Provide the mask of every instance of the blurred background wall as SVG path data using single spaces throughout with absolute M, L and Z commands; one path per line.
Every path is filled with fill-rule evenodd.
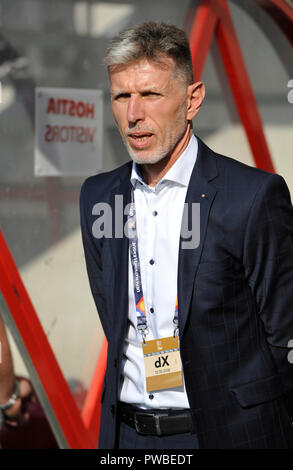
M 112 169 L 129 160 L 111 114 L 107 75 L 102 64 L 108 40 L 122 28 L 147 20 L 162 20 L 186 28 L 191 4 L 194 8 L 198 2 L 187 0 L 132 0 L 100 1 L 48 0 L 0 0 L 0 79 L 2 86 L 2 101 L 0 105 L 0 227 L 10 248 L 43 326 L 65 376 L 73 391 L 83 391 L 88 387 L 103 337 L 102 331 L 88 285 L 80 236 L 78 199 L 80 187 L 85 177 L 38 177 L 34 175 L 35 111 L 35 87 L 49 87 L 103 90 L 104 110 L 102 163 L 103 170 Z M 263 121 L 266 136 L 277 172 L 284 176 L 293 192 L 293 132 L 292 128 L 293 106 L 288 99 L 288 81 L 293 78 L 292 48 L 272 20 L 251 1 L 230 0 L 229 5 Z M 202 77 L 207 89 L 207 96 L 201 111 L 194 123 L 195 133 L 213 149 L 249 164 L 254 164 L 244 132 L 240 124 L 221 65 L 215 43 L 213 44 Z M 12 340 L 16 372 L 26 376 L 25 367 Z M 0 311 L 6 308 L 3 298 L 0 302 Z

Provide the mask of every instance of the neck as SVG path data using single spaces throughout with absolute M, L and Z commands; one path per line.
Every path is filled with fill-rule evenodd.
M 192 129 L 189 123 L 186 130 L 183 136 L 176 145 L 171 154 L 167 156 L 158 162 L 154 164 L 145 164 L 141 165 L 141 170 L 143 179 L 149 186 L 154 187 L 164 176 L 168 171 L 174 164 L 182 154 L 187 147 L 191 137 L 192 133 Z

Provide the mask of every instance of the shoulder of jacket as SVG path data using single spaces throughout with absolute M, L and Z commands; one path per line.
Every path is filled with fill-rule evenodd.
M 251 166 L 240 161 L 236 159 L 219 153 L 215 153 L 219 170 L 224 169 L 234 175 L 239 175 L 239 177 L 245 177 L 249 176 L 259 181 L 263 181 L 273 174 L 272 173 L 256 167 Z
M 81 189 L 81 194 L 94 192 L 95 195 L 100 194 L 104 195 L 108 193 L 120 183 L 122 179 L 130 177 L 132 165 L 131 161 L 115 169 L 110 171 L 104 172 L 88 177 L 83 183 Z
M 271 184 L 271 181 L 275 180 L 282 179 L 279 175 L 271 173 L 262 169 L 251 166 L 235 159 L 218 153 L 214 153 L 218 170 L 218 173 L 223 184 L 228 187 L 237 192 L 243 190 L 248 194 L 252 194 L 258 192 L 261 188 Z
M 218 176 L 221 186 L 226 186 L 227 184 L 232 188 L 238 185 L 242 186 L 246 184 L 251 188 L 255 187 L 255 189 L 261 185 L 272 176 L 272 174 L 264 170 L 246 164 L 232 157 L 222 154 L 211 149 L 202 140 L 198 138 L 200 146 L 201 156 L 201 164 L 206 172 L 207 165 L 210 167 L 215 166 L 217 170 L 213 170 L 214 175 Z M 212 163 L 205 163 L 206 158 Z

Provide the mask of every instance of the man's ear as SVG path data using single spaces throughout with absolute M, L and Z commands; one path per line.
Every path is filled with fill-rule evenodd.
M 196 116 L 199 111 L 205 96 L 205 87 L 204 83 L 199 81 L 195 83 L 188 86 L 187 91 L 187 120 L 191 120 Z

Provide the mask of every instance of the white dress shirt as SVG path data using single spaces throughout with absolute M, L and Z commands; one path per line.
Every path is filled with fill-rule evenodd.
M 173 321 L 177 292 L 177 280 L 179 245 L 182 216 L 187 189 L 193 168 L 197 157 L 198 145 L 196 138 L 193 134 L 186 149 L 158 184 L 154 187 L 149 187 L 140 176 L 139 167 L 133 162 L 131 180 L 134 190 L 134 195 L 141 275 L 148 329 L 146 341 L 166 337 L 172 336 L 174 331 Z M 164 390 L 150 393 L 146 392 L 144 361 L 142 347 L 142 338 L 137 329 L 136 311 L 133 284 L 133 273 L 129 255 L 129 308 L 128 321 L 129 327 L 124 344 L 120 393 L 118 397 L 121 401 L 143 408 L 190 408 L 187 396 L 183 376 L 183 386 L 168 390 Z

